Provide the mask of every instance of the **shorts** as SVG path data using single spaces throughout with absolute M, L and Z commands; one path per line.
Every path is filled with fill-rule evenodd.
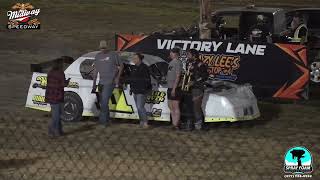
M 181 100 L 182 96 L 182 93 L 180 88 L 178 88 L 180 87 L 176 88 L 176 92 L 175 96 L 172 96 L 171 94 L 172 88 L 168 88 L 167 92 L 168 100 Z
M 192 96 L 195 97 L 203 96 L 204 94 L 204 90 L 197 88 L 195 88 L 191 90 L 192 92 Z

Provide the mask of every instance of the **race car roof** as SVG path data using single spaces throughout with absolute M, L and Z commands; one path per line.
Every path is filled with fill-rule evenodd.
M 90 52 L 83 55 L 81 57 L 91 58 L 95 58 L 95 56 L 101 51 L 92 51 L 94 52 Z
M 150 65 L 160 62 L 168 63 L 166 61 L 161 58 L 157 56 L 147 55 L 149 54 L 142 54 L 145 56 L 143 62 L 147 64 L 148 65 Z M 124 62 L 125 63 L 129 63 L 132 58 L 132 56 L 136 53 L 132 52 L 121 51 L 119 54 L 121 58 Z M 89 58 L 95 58 L 95 56 L 101 51 L 92 51 L 94 52 L 90 52 L 83 55 L 80 57 Z
M 295 9 L 292 11 L 320 11 L 320 8 L 314 7 L 310 8 L 301 8 Z
M 167 65 L 167 62 L 163 59 L 157 56 L 155 56 L 147 54 L 143 54 L 144 56 L 143 61 L 146 65 L 151 66 L 152 64 L 161 63 L 166 63 Z M 134 52 L 129 52 L 123 51 L 119 53 L 120 56 L 124 63 L 125 63 L 129 64 L 131 60 L 135 54 Z
M 254 7 L 250 8 L 246 7 L 227 7 L 229 8 L 224 8 L 216 10 L 217 11 L 212 12 L 212 16 L 213 15 L 220 13 L 226 12 L 227 13 L 234 13 L 245 12 L 249 12 L 266 13 L 274 13 L 272 14 L 279 12 L 279 11 L 283 11 L 285 9 L 279 8 L 263 7 Z

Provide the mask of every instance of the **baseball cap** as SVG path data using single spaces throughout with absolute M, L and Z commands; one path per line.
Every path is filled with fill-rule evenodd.
M 172 48 L 170 51 L 170 52 L 178 54 L 180 54 L 180 49 L 178 48 Z
M 257 16 L 257 20 L 260 21 L 264 21 L 265 19 L 264 15 L 261 15 L 261 14 Z
M 106 49 L 107 47 L 107 42 L 105 40 L 101 40 L 99 46 L 100 49 Z

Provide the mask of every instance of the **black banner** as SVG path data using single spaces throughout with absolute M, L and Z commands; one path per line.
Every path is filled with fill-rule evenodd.
M 253 86 L 255 95 L 262 98 L 275 97 L 275 98 L 296 99 L 308 98 L 302 95 L 308 85 L 309 79 L 309 73 L 305 47 L 301 45 L 279 44 L 256 44 L 241 42 L 234 42 L 214 40 L 208 40 L 182 39 L 170 36 L 155 35 L 147 36 L 125 35 L 116 35 L 116 46 L 118 51 L 125 51 L 138 52 L 158 56 L 168 61 L 169 52 L 173 47 L 177 47 L 181 48 L 181 60 L 183 61 L 186 57 L 186 50 L 192 48 L 199 50 L 200 54 L 200 58 L 204 63 L 208 64 L 208 70 L 210 74 L 210 78 L 218 80 L 225 80 L 240 84 L 249 83 Z

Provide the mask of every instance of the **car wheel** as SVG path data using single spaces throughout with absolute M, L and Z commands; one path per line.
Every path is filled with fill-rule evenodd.
M 310 77 L 311 83 L 312 85 L 320 83 L 320 62 L 313 62 L 310 66 Z
M 81 120 L 83 111 L 83 104 L 81 99 L 78 94 L 77 94 L 73 92 L 65 92 L 64 98 L 64 102 L 61 117 L 61 119 L 66 122 L 76 122 Z

